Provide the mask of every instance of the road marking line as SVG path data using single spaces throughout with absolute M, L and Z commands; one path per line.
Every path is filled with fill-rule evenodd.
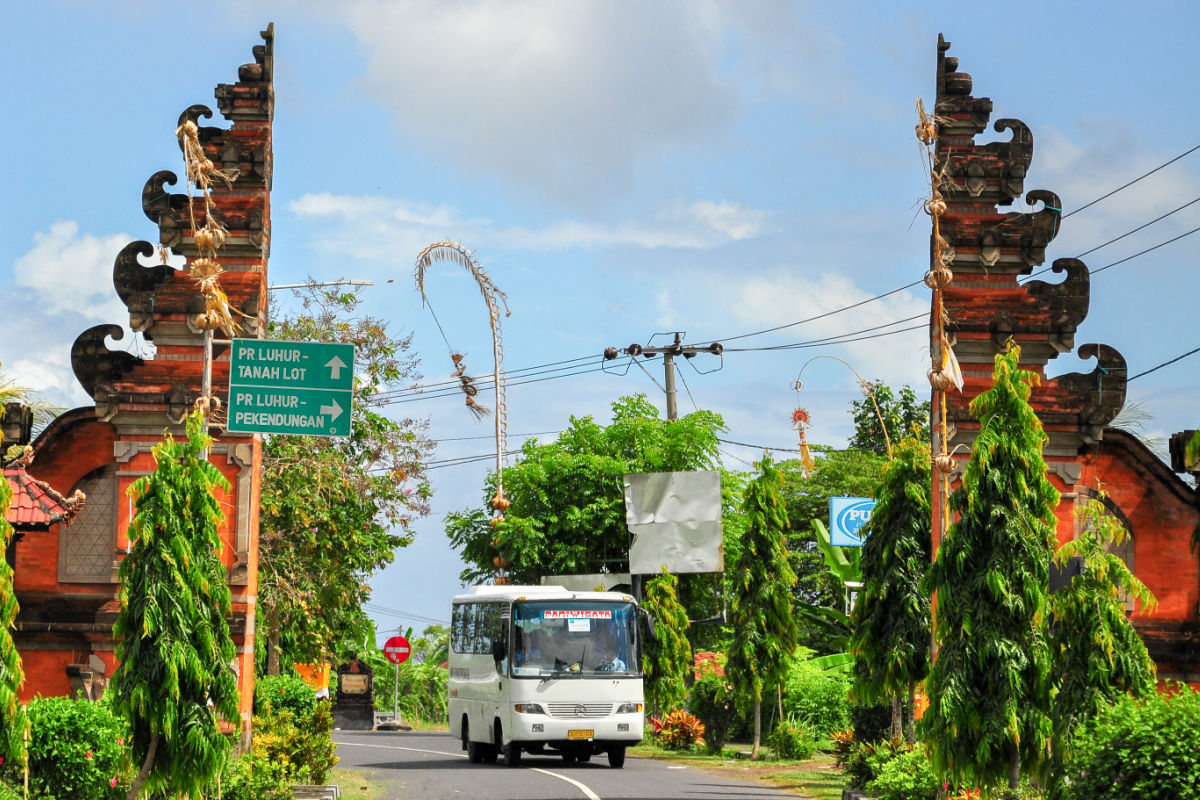
M 400 750 L 465 758 L 467 754 L 391 745 L 368 744 L 353 742 L 336 742 L 339 746 L 364 747 L 371 748 Z M 565 775 L 541 768 L 531 767 L 530 771 L 541 773 L 564 781 L 571 784 L 577 788 L 590 800 L 603 800 L 585 784 Z
M 564 775 L 540 768 L 531 768 L 531 770 L 537 772 L 557 778 L 571 784 L 580 790 L 590 800 L 600 800 L 602 799 L 583 783 Z
M 387 745 L 371 744 L 352 742 L 334 742 L 340 746 L 362 747 L 371 748 L 400 750 L 456 757 L 467 758 L 467 754 L 417 748 L 392 745 Z

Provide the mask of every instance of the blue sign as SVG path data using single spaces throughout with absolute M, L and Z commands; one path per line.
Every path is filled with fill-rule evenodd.
M 867 522 L 876 504 L 875 499 L 858 497 L 830 497 L 830 541 L 832 545 L 846 547 L 861 547 L 864 542 L 859 532 Z

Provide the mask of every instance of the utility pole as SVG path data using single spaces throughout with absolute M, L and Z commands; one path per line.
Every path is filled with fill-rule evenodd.
M 624 352 L 633 359 L 640 355 L 648 359 L 660 354 L 664 356 L 664 382 L 661 386 L 666 396 L 667 421 L 676 421 L 678 418 L 674 360 L 678 355 L 688 359 L 694 358 L 698 353 L 707 353 L 718 356 L 722 355 L 724 348 L 719 342 L 714 342 L 706 346 L 684 345 L 683 340 L 685 333 L 676 331 L 672 344 L 660 347 L 644 346 L 634 343 L 625 348 Z M 643 576 L 630 573 L 634 597 L 640 603 L 642 599 Z M 605 360 L 615 360 L 622 353 L 617 347 L 607 347 L 603 353 Z
M 648 359 L 660 354 L 664 357 L 664 383 L 661 387 L 665 392 L 667 417 L 671 422 L 678 419 L 674 361 L 675 357 L 681 356 L 687 359 L 693 358 L 699 353 L 707 353 L 719 356 L 723 353 L 724 347 L 718 341 L 705 346 L 683 345 L 684 332 L 674 332 L 674 339 L 671 344 L 659 347 L 632 344 L 624 349 L 624 353 L 632 357 L 641 356 Z M 619 357 L 622 351 L 615 347 L 607 347 L 604 352 L 604 359 L 613 360 Z

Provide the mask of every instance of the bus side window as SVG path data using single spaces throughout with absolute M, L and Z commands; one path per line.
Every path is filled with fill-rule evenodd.
M 466 652 L 465 636 L 466 604 L 458 604 L 453 606 L 452 612 L 451 633 L 451 647 L 453 652 L 461 654 Z
M 498 609 L 496 605 L 491 603 L 478 604 L 477 637 L 475 652 L 479 654 L 491 654 L 492 646 L 496 625 L 496 613 Z

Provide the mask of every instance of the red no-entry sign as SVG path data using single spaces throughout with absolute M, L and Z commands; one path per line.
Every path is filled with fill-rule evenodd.
M 402 636 L 393 636 L 386 641 L 383 649 L 385 657 L 393 663 L 400 664 L 407 660 L 410 655 L 410 645 L 408 640 Z

